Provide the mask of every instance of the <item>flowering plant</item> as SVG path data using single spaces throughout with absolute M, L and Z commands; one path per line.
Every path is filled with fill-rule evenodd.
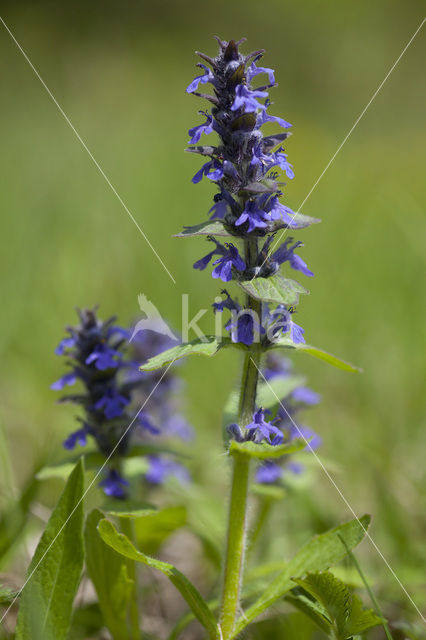
M 190 129 L 190 152 L 207 159 L 191 180 L 196 184 L 206 177 L 216 188 L 208 220 L 184 229 L 177 237 L 206 237 L 211 250 L 193 265 L 200 272 L 212 267 L 212 277 L 239 288 L 240 301 L 225 288 L 213 304 L 214 313 L 231 313 L 225 327 L 229 335 L 206 336 L 175 346 L 144 336 L 132 343 L 130 358 L 125 352 L 134 333 L 116 325 L 114 319 L 100 322 L 94 309 L 80 312 L 80 325 L 69 328 L 56 353 L 67 356 L 71 369 L 51 386 L 59 391 L 80 381 L 84 391 L 63 398 L 82 407 L 81 426 L 67 437 L 63 445 L 69 450 L 86 445 L 90 437 L 96 444 L 95 458 L 85 455 L 86 465 L 103 474 L 99 485 L 112 501 L 93 510 L 84 521 L 83 458 L 77 461 L 37 548 L 22 595 L 15 637 L 19 640 L 32 637 L 60 640 L 67 638 L 74 599 L 84 565 L 97 593 L 99 616 L 115 640 L 134 640 L 151 631 L 142 618 L 142 598 L 150 589 L 138 589 L 138 563 L 165 574 L 190 608 L 169 632 L 169 640 L 186 636 L 188 624 L 195 618 L 199 624 L 196 637 L 231 640 L 252 629 L 251 625 L 280 601 L 300 611 L 328 637 L 338 640 L 364 636 L 367 630 L 382 623 L 389 638 L 390 633 L 374 599 L 375 611 L 365 609 L 359 597 L 328 569 L 348 556 L 359 567 L 351 551 L 366 535 L 370 516 L 347 522 L 309 540 L 288 562 L 255 567 L 263 582 L 246 575 L 245 566 L 266 524 L 271 499 L 281 495 L 291 476 L 303 473 L 302 451 L 314 453 L 322 439 L 309 428 L 299 423 L 299 411 L 319 402 L 319 397 L 293 369 L 287 356 L 300 351 L 347 371 L 357 371 L 356 367 L 305 342 L 305 331 L 294 319 L 300 296 L 309 292 L 280 268 L 288 268 L 306 278 L 314 275 L 299 253 L 303 242 L 284 236 L 319 222 L 282 204 L 286 182 L 295 176 L 284 145 L 291 123 L 272 113 L 268 90 L 276 86 L 274 70 L 258 65 L 264 50 L 243 54 L 239 49 L 244 40 L 226 42 L 218 39 L 219 53 L 213 58 L 201 53 L 200 74 L 188 85 L 187 92 L 208 101 L 211 110 L 199 111 L 204 121 Z M 158 509 L 145 500 L 152 495 L 131 480 L 131 461 L 138 460 L 137 470 L 152 487 L 172 474 L 184 482 L 190 478 L 173 450 L 155 440 L 159 435 L 187 437 L 191 432 L 172 399 L 177 379 L 169 371 L 174 362 L 193 353 L 211 357 L 223 348 L 239 350 L 243 361 L 239 393 L 232 393 L 225 409 L 225 453 L 232 469 L 225 551 L 213 549 L 221 579 L 212 580 L 208 596 L 204 597 L 191 581 L 173 565 L 153 557 L 159 545 L 176 526 L 171 525 L 167 509 Z M 248 517 L 249 494 L 259 495 L 261 508 L 252 527 Z M 199 145 L 202 136 L 215 133 L 219 141 L 214 145 Z M 44 612 L 43 623 L 35 623 L 34 608 Z M 264 135 L 264 126 L 276 125 L 280 131 Z M 210 84 L 213 93 L 200 93 L 199 88 Z

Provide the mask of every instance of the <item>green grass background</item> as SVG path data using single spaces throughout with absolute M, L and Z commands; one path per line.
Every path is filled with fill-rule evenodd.
M 200 159 L 183 153 L 189 128 L 198 122 L 201 103 L 183 91 L 195 74 L 195 49 L 215 54 L 214 33 L 226 39 L 248 36 L 247 51 L 266 47 L 265 65 L 275 68 L 279 87 L 273 91 L 274 114 L 282 115 L 295 125 L 287 149 L 297 176 L 286 189 L 288 206 L 298 207 L 421 21 L 425 3 L 411 0 L 345 1 L 194 2 L 94 2 L 89 3 L 1 2 L 1 14 L 177 281 L 173 284 L 4 29 L 0 24 L 0 117 L 1 313 L 0 317 L 1 417 L 12 453 L 11 461 L 17 484 L 22 484 L 39 454 L 53 461 L 62 456 L 60 443 L 73 421 L 74 409 L 56 406 L 49 384 L 60 375 L 62 365 L 53 352 L 66 324 L 74 322 L 74 307 L 99 304 L 103 315 L 117 314 L 123 323 L 138 315 L 137 293 L 144 292 L 177 329 L 180 325 L 180 294 L 189 293 L 191 311 L 209 307 L 218 290 L 217 281 L 192 269 L 192 263 L 206 252 L 203 239 L 173 240 L 182 226 L 205 220 L 212 196 L 211 184 L 190 184 Z M 422 30 L 304 206 L 304 213 L 322 218 L 322 224 L 297 234 L 306 243 L 302 254 L 317 276 L 306 283 L 312 294 L 301 302 L 298 317 L 309 341 L 364 367 L 362 376 L 347 374 L 300 356 L 294 362 L 324 399 L 308 421 L 325 439 L 320 455 L 331 461 L 336 482 L 355 511 L 374 514 L 372 536 L 420 607 L 426 603 L 425 562 L 425 302 L 425 89 L 424 80 L 425 34 Z M 214 493 L 215 465 L 220 466 L 221 410 L 238 376 L 238 355 L 226 352 L 212 360 L 194 359 L 180 369 L 187 381 L 187 412 L 198 433 L 194 474 Z M 319 467 L 314 488 L 309 489 L 310 504 L 321 522 L 331 524 L 351 517 L 349 510 Z M 373 548 L 366 552 L 370 575 L 385 585 L 387 599 L 402 606 L 414 620 L 415 612 Z M 293 527 L 304 517 L 295 513 Z M 211 321 L 201 323 L 210 332 Z

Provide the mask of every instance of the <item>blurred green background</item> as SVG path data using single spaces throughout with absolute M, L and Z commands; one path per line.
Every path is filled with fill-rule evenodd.
M 93 2 L 2 2 L 0 13 L 177 281 L 171 281 L 7 33 L 0 24 L 1 237 L 1 419 L 12 453 L 10 462 L 18 485 L 22 485 L 39 456 L 55 461 L 62 457 L 61 442 L 73 420 L 73 408 L 57 406 L 49 385 L 63 370 L 53 351 L 66 325 L 75 321 L 74 307 L 99 303 L 102 316 L 117 314 L 123 324 L 138 316 L 137 293 L 144 292 L 177 329 L 181 326 L 180 295 L 188 292 L 191 313 L 208 307 L 219 290 L 215 280 L 192 269 L 192 263 L 207 251 L 203 239 L 177 240 L 170 237 L 185 225 L 205 220 L 213 192 L 211 184 L 190 184 L 200 159 L 184 154 L 188 128 L 198 123 L 201 104 L 183 90 L 195 75 L 196 49 L 215 55 L 214 34 L 226 39 L 247 36 L 246 51 L 266 47 L 264 65 L 275 68 L 279 87 L 273 91 L 274 111 L 293 123 L 293 135 L 286 147 L 297 176 L 287 189 L 287 204 L 296 210 L 423 18 L 425 2 L 409 0 L 346 1 L 195 2 Z M 425 380 L 425 306 L 424 283 L 426 222 L 424 216 L 426 136 L 424 122 L 426 89 L 424 83 L 425 29 L 414 41 L 303 208 L 304 213 L 322 218 L 322 224 L 297 234 L 306 243 L 302 254 L 317 276 L 307 283 L 312 293 L 299 306 L 298 322 L 306 329 L 307 340 L 364 367 L 363 375 L 351 375 L 299 356 L 294 362 L 324 399 L 308 421 L 325 439 L 320 454 L 355 513 L 373 513 L 372 537 L 420 608 L 426 604 Z M 215 493 L 216 468 L 224 469 L 220 451 L 221 410 L 237 379 L 239 363 L 235 353 L 225 352 L 210 360 L 194 359 L 180 368 L 187 381 L 187 413 L 198 435 L 193 474 Z M 321 527 L 352 517 L 347 506 L 319 467 L 314 488 L 309 489 L 309 504 Z M 364 544 L 368 574 L 381 583 L 387 600 L 398 604 L 412 620 L 417 615 L 375 550 Z M 211 319 L 200 324 L 211 333 Z M 304 518 L 295 513 L 294 528 Z

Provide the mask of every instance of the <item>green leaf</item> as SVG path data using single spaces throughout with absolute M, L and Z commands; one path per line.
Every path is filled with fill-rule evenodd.
M 232 234 L 227 230 L 222 222 L 217 220 L 215 221 L 207 221 L 197 225 L 193 226 L 188 226 L 184 227 L 183 231 L 173 237 L 180 238 L 198 236 L 211 236 L 230 237 L 234 237 L 234 234 Z
M 142 563 L 161 572 L 168 577 L 184 598 L 199 621 L 209 633 L 212 639 L 219 639 L 219 630 L 213 614 L 199 592 L 189 580 L 177 569 L 171 564 L 157 560 L 137 550 L 126 536 L 118 532 L 110 521 L 106 520 L 101 520 L 98 526 L 98 530 L 104 542 L 110 546 L 119 553 L 128 558 Z
M 150 371 L 159 369 L 173 362 L 190 355 L 196 355 L 213 356 L 220 348 L 234 345 L 229 338 L 224 338 L 220 339 L 213 336 L 207 336 L 203 342 L 201 339 L 196 339 L 188 343 L 181 344 L 171 348 L 151 358 L 139 368 L 143 371 Z M 240 343 L 233 346 L 242 346 Z
M 135 535 L 138 545 L 143 552 L 149 554 L 155 554 L 166 539 L 173 533 L 182 527 L 187 523 L 187 512 L 185 507 L 181 506 L 168 507 L 158 511 L 148 514 L 135 522 Z
M 84 483 L 83 463 L 81 459 L 70 476 L 58 503 L 51 515 L 28 569 L 27 582 L 22 592 L 16 630 L 16 640 L 38 639 L 49 640 L 65 640 L 71 621 L 73 601 L 80 581 L 84 558 L 83 537 L 82 533 L 83 523 L 83 506 L 82 502 Z
M 323 606 L 315 600 L 309 597 L 301 591 L 293 590 L 290 594 L 285 597 L 285 601 L 288 602 L 308 617 L 327 635 L 329 635 L 331 631 L 331 625 L 326 612 Z
M 3 561 L 12 548 L 19 542 L 24 531 L 28 520 L 28 510 L 37 490 L 37 481 L 32 474 L 18 499 L 11 502 L 3 509 L 0 518 L 0 560 Z
M 106 514 L 115 517 L 131 519 L 136 519 L 150 516 L 153 514 L 157 513 L 155 508 L 148 504 L 141 504 L 140 502 L 127 500 L 120 501 L 116 500 L 110 500 L 104 503 L 102 507 Z
M 366 515 L 361 518 L 339 526 L 323 534 L 316 536 L 303 546 L 289 562 L 281 574 L 274 579 L 260 597 L 244 614 L 237 622 L 233 638 L 237 636 L 243 629 L 263 612 L 280 599 L 293 587 L 294 583 L 292 579 L 304 576 L 307 572 L 323 571 L 344 558 L 347 552 L 339 536 L 344 539 L 350 550 L 354 547 L 363 539 L 370 521 L 370 516 Z
M 287 305 L 295 305 L 298 303 L 300 294 L 307 294 L 310 292 L 294 280 L 286 278 L 278 273 L 268 278 L 256 277 L 251 280 L 243 281 L 237 281 L 237 284 L 247 293 L 254 298 L 264 301 L 286 304 Z
M 135 586 L 134 582 L 129 576 L 128 560 L 116 552 L 102 540 L 97 529 L 99 522 L 104 518 L 104 514 L 95 508 L 87 517 L 84 535 L 85 539 L 87 571 L 97 593 L 99 604 L 105 623 L 115 640 L 128 640 L 132 637 L 137 638 L 137 630 L 129 629 L 129 610 Z
M 314 615 L 321 619 L 320 627 L 324 630 L 324 624 L 328 624 L 332 637 L 338 640 L 345 640 L 363 632 L 370 628 L 381 624 L 382 620 L 371 610 L 365 609 L 359 597 L 352 593 L 344 583 L 329 572 L 308 574 L 304 579 L 293 579 L 296 583 L 316 600 L 308 605 L 305 598 L 304 604 L 311 607 L 311 612 L 315 609 Z
M 236 453 L 243 454 L 252 458 L 263 460 L 282 457 L 282 456 L 302 450 L 306 447 L 306 441 L 302 439 L 295 439 L 289 443 L 275 446 L 264 443 L 258 444 L 250 441 L 244 442 L 231 441 L 229 449 L 229 453 L 232 455 Z
M 329 353 L 318 348 L 304 343 L 295 344 L 289 337 L 283 337 L 270 345 L 269 349 L 280 348 L 289 348 L 297 351 L 302 352 L 324 361 L 340 369 L 352 372 L 361 372 L 363 370 Z
M 70 475 L 75 467 L 75 463 L 67 461 L 56 464 L 43 467 L 36 475 L 36 479 L 40 481 L 54 479 L 60 479 L 67 480 Z

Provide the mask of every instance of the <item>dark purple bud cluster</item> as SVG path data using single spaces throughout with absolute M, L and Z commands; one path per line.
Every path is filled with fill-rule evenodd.
M 70 434 L 64 442 L 64 447 L 69 450 L 74 449 L 76 445 L 85 446 L 89 437 L 93 438 L 99 451 L 108 459 L 107 476 L 99 483 L 106 494 L 119 498 L 125 497 L 128 483 L 121 473 L 121 462 L 130 449 L 130 439 L 148 441 L 153 436 L 176 436 L 186 438 L 191 437 L 191 429 L 177 410 L 173 394 L 179 381 L 170 374 L 162 375 L 163 372 L 143 373 L 138 370 L 139 358 L 149 357 L 169 346 L 168 338 L 150 331 L 139 331 L 133 344 L 131 357 L 125 356 L 132 332 L 115 324 L 115 317 L 103 322 L 97 317 L 96 309 L 79 311 L 80 324 L 67 327 L 68 336 L 59 343 L 55 354 L 66 356 L 70 370 L 50 386 L 55 390 L 61 390 L 80 381 L 82 388 L 81 392 L 64 396 L 59 402 L 71 402 L 83 407 L 84 417 L 78 418 L 81 427 Z M 170 473 L 175 475 L 179 465 L 166 459 L 161 455 L 150 455 L 146 479 L 158 478 L 160 466 L 162 478 Z M 178 475 L 183 476 L 185 472 L 181 470 Z

